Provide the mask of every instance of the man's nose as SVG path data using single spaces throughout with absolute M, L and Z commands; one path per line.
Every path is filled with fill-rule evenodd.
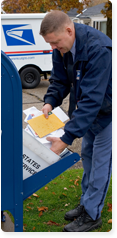
M 57 46 L 52 44 L 51 44 L 52 51 L 53 50 L 57 48 Z

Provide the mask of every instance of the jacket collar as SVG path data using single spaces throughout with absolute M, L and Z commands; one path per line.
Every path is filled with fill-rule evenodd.
M 82 28 L 82 24 L 74 23 L 75 30 L 76 40 L 76 55 L 75 62 L 78 61 L 88 61 L 87 46 L 87 37 L 86 30 L 85 30 L 83 26 Z
M 87 46 L 87 37 L 86 30 L 85 30 L 83 26 L 82 28 L 82 24 L 74 23 L 75 30 L 76 42 L 76 52 L 75 56 L 74 65 L 79 61 L 88 61 Z M 66 64 L 65 62 L 67 62 L 68 53 L 64 53 L 66 54 L 63 54 L 63 60 L 66 66 Z

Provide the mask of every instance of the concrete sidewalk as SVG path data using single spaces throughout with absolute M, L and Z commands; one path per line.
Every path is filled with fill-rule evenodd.
M 11 220 L 10 216 L 5 212 L 4 211 L 5 218 L 6 216 L 6 221 L 5 222 L 1 222 L 1 230 L 4 232 L 14 232 L 14 224 Z

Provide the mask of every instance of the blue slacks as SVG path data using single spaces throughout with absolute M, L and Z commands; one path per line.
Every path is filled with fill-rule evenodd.
M 97 135 L 95 136 L 89 129 L 88 131 L 83 138 L 82 145 L 81 156 L 83 160 L 83 165 L 84 171 L 81 185 L 82 187 L 82 194 L 80 204 L 84 206 L 86 211 L 92 218 L 94 220 L 98 219 L 101 215 L 101 212 L 104 205 L 104 202 L 108 188 L 110 180 L 112 167 L 112 123 L 111 123 L 105 128 Z

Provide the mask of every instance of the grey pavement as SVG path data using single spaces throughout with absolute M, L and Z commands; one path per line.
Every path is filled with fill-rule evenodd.
M 35 106 L 40 111 L 44 103 L 43 101 L 43 97 L 46 92 L 49 85 L 49 81 L 47 80 L 41 80 L 40 84 L 36 88 L 32 89 L 23 89 L 22 92 L 22 98 L 23 102 L 22 109 L 24 110 L 30 107 Z M 5 211 L 6 220 L 5 222 L 1 222 L 1 229 L 6 232 L 13 232 L 14 230 L 14 225 L 7 213 Z M 75 139 L 72 145 L 67 148 L 70 148 L 73 152 L 77 152 L 80 156 L 81 154 L 81 146 L 82 138 L 78 139 L 79 138 Z M 64 112 L 68 113 L 69 101 L 69 96 L 67 96 L 63 101 L 61 107 L 64 111 Z M 82 166 L 82 162 L 80 161 L 78 162 L 70 168 L 81 168 Z M 25 128 L 27 124 L 24 121 L 24 120 L 26 116 L 23 112 L 23 121 L 22 119 L 23 124 L 23 128 Z
M 1 233 L 2 235 L 2 232 L 14 232 L 14 223 L 12 222 L 10 216 L 6 213 L 8 212 L 4 212 L 5 218 L 6 216 L 6 221 L 5 222 L 1 222 L 1 231 L 2 229 Z

